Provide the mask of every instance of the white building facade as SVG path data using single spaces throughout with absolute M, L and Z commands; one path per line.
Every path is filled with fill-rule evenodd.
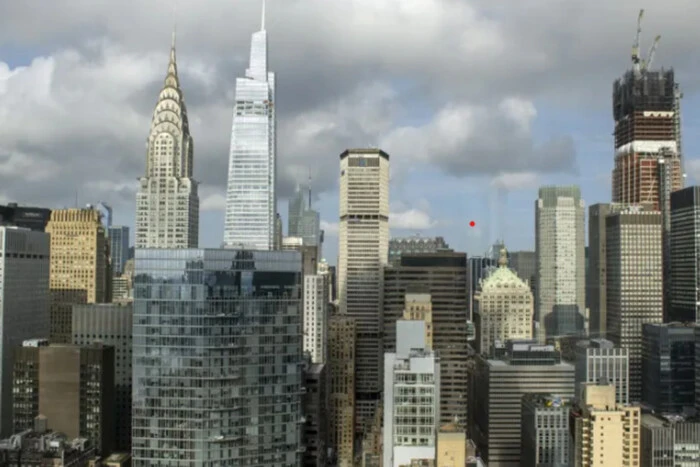
M 389 155 L 378 149 L 348 149 L 340 155 L 340 209 L 338 280 L 338 294 L 340 311 L 355 319 L 357 324 L 356 353 L 356 425 L 360 430 L 366 419 L 371 419 L 380 400 L 382 363 L 381 314 L 384 275 L 382 271 L 388 260 L 389 224 Z
M 262 250 L 271 250 L 275 249 L 276 203 L 276 135 L 275 96 L 275 74 L 268 71 L 267 33 L 265 29 L 264 12 L 261 30 L 252 35 L 250 63 L 244 77 L 237 78 L 230 149 L 226 203 L 224 247 Z
M 153 115 L 150 132 L 147 142 L 147 160 L 145 176 L 139 179 L 140 185 L 137 193 L 136 222 L 136 248 L 192 248 L 198 246 L 199 223 L 199 209 L 198 182 L 193 179 L 193 141 L 190 133 L 187 112 L 177 73 L 175 49 L 175 36 L 173 36 L 168 72 Z
M 425 321 L 398 320 L 397 325 L 397 353 L 384 353 L 383 466 L 388 467 L 398 467 L 408 465 L 414 460 L 435 460 L 440 416 L 440 363 L 436 355 L 425 343 Z
M 304 333 L 303 342 L 303 347 L 304 353 L 311 355 L 312 363 L 322 364 L 327 362 L 327 328 L 328 308 L 329 304 L 328 297 L 328 288 L 329 284 L 325 275 L 317 274 L 315 275 L 307 275 L 304 277 L 303 322 L 303 329 Z
M 6 437 L 12 435 L 12 400 L 14 350 L 22 345 L 22 341 L 34 338 L 48 338 L 50 321 L 49 315 L 50 237 L 47 233 L 20 228 L 0 226 L 0 233 L 0 436 Z
M 602 382 L 615 385 L 615 396 L 617 404 L 629 404 L 629 353 L 627 348 L 615 347 L 611 341 L 604 339 L 592 339 L 588 341 L 581 341 L 576 344 L 576 397 L 580 399 L 584 383 L 592 383 L 597 384 Z

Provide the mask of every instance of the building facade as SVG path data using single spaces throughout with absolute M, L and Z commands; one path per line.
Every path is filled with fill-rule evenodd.
M 427 253 L 434 253 L 441 251 L 450 250 L 449 246 L 445 241 L 443 237 L 425 237 L 418 235 L 407 237 L 394 237 L 389 240 L 389 248 L 388 259 L 390 264 L 399 265 L 402 254 Z
M 15 359 L 15 352 L 24 340 L 37 337 L 48 338 L 50 331 L 50 319 L 49 315 L 50 299 L 49 291 L 50 249 L 49 235 L 41 231 L 33 231 L 24 228 L 0 226 L 0 323 L 2 330 L 0 338 L 0 436 L 10 436 L 13 432 L 13 417 L 12 370 Z
M 616 347 L 611 341 L 603 339 L 592 339 L 577 342 L 575 351 L 576 379 L 576 398 L 581 399 L 584 383 L 596 383 L 613 384 L 615 388 L 615 398 L 617 404 L 629 404 L 629 349 Z
M 491 359 L 481 355 L 477 356 L 476 368 L 477 376 L 474 392 L 474 425 L 470 431 L 471 437 L 475 442 L 484 461 L 491 467 L 520 465 L 521 459 L 522 397 L 530 393 L 545 393 L 568 400 L 574 397 L 574 366 L 561 361 L 561 356 L 552 345 L 540 345 L 532 341 L 509 341 L 503 354 Z
M 389 154 L 377 149 L 348 149 L 340 155 L 340 219 L 338 276 L 340 312 L 356 319 L 357 330 L 356 345 L 356 394 L 356 430 L 361 431 L 366 420 L 371 420 L 380 400 L 382 376 L 382 338 L 380 329 L 382 322 L 383 267 L 387 264 L 389 233 Z
M 474 316 L 477 336 L 477 351 L 483 354 L 488 354 L 492 346 L 496 341 L 517 340 L 527 340 L 532 338 L 534 307 L 532 293 L 528 283 L 519 278 L 508 266 L 506 249 L 503 249 L 499 261 L 499 268 L 485 279 L 481 281 L 480 290 L 475 297 L 477 304 Z
M 536 256 L 536 251 L 507 251 L 507 257 L 509 266 L 522 280 L 527 282 L 529 285 L 534 297 L 536 296 L 536 273 L 537 269 Z
M 700 465 L 700 422 L 687 420 L 679 416 L 661 416 L 650 414 L 643 414 L 641 424 L 641 467 L 689 466 Z
M 114 387 L 116 422 L 115 431 L 115 449 L 122 452 L 130 452 L 131 448 L 132 371 L 132 342 L 133 308 L 131 302 L 121 304 L 100 304 L 74 305 L 72 311 L 72 345 L 87 346 L 94 343 L 100 343 L 114 347 Z
M 658 414 L 679 414 L 694 408 L 695 402 L 695 324 L 667 323 L 669 324 L 644 324 L 642 340 L 642 401 Z
M 94 442 L 97 452 L 104 454 L 110 454 L 114 446 L 115 409 L 114 400 L 114 347 L 98 344 L 78 346 L 68 344 L 50 344 L 45 340 L 28 340 L 17 351 L 13 370 L 14 412 L 14 432 L 19 433 L 35 426 L 35 419 L 40 415 L 46 419 L 47 428 L 64 434 L 70 438 L 84 437 Z
M 355 393 L 356 341 L 357 327 L 355 319 L 343 314 L 335 314 L 330 317 L 328 333 L 329 339 L 329 353 L 328 364 L 330 372 L 329 442 L 335 452 L 334 456 L 339 467 L 354 467 L 355 423 Z
M 289 201 L 288 214 L 288 236 L 302 238 L 305 245 L 314 246 L 320 246 L 322 242 L 322 231 L 320 227 L 320 215 L 318 211 L 312 209 L 311 204 L 311 188 L 310 185 L 306 187 L 298 186 L 294 195 Z
M 700 186 L 692 186 L 672 193 L 670 207 L 670 271 L 671 279 L 669 295 L 669 311 L 666 322 L 700 322 L 700 265 L 698 261 L 700 257 Z
M 51 304 L 51 323 L 50 336 L 53 343 L 71 343 L 72 304 L 101 303 L 108 300 L 108 269 L 109 261 L 106 234 L 99 211 L 90 207 L 83 209 L 74 209 L 54 210 L 45 231 L 50 234 L 51 245 L 50 278 Z
M 572 408 L 572 457 L 573 465 L 577 467 L 589 467 L 603 465 L 631 467 L 640 467 L 640 437 L 641 415 L 639 406 L 619 405 L 615 403 L 615 387 L 611 385 L 603 385 L 588 383 L 584 385 L 580 406 Z
M 567 401 L 550 395 L 536 394 L 526 394 L 522 400 L 521 465 L 527 467 L 538 467 L 542 466 L 563 467 L 569 467 L 570 444 L 569 411 L 572 405 Z
M 442 424 L 454 422 L 456 417 L 459 423 L 466 424 L 467 420 L 468 390 L 468 362 L 469 348 L 468 339 L 469 329 L 467 257 L 465 253 L 444 251 L 436 253 L 402 254 L 400 266 L 389 266 L 384 269 L 383 320 L 384 352 L 395 352 L 397 344 L 395 322 L 403 317 L 406 306 L 406 295 L 417 289 L 430 294 L 433 339 L 434 349 L 440 357 L 441 375 L 441 404 L 440 411 Z
M 307 361 L 303 373 L 303 382 L 302 411 L 303 415 L 302 426 L 302 446 L 303 451 L 301 462 L 302 467 L 327 467 L 328 439 L 329 433 L 328 406 L 329 402 L 327 366 L 325 364 L 311 363 Z
M 119 276 L 123 274 L 125 265 L 128 260 L 129 250 L 129 236 L 130 232 L 128 226 L 113 226 L 108 229 L 107 234 L 109 240 L 111 261 L 112 274 L 115 276 Z
M 15 203 L 9 203 L 6 205 L 0 205 L 0 225 L 5 226 L 14 226 L 43 232 L 50 218 L 51 210 L 46 208 L 19 206 Z
M 135 243 L 137 248 L 194 248 L 198 247 L 199 229 L 199 208 L 198 183 L 193 177 L 193 141 L 190 131 L 187 111 L 178 76 L 175 49 L 175 34 L 171 47 L 169 64 L 163 88 L 160 92 L 153 115 L 147 143 L 146 168 L 144 176 L 139 179 L 139 188 L 137 194 Z
M 267 466 L 271 465 L 290 466 L 300 463 L 300 443 L 302 368 L 301 290 L 300 254 L 294 252 L 268 252 L 222 249 L 137 249 L 134 298 L 132 451 L 134 467 L 175 462 L 181 465 L 200 465 L 210 462 L 232 465 Z
M 329 284 L 324 275 L 316 274 L 304 276 L 303 323 L 303 347 L 304 353 L 310 355 L 312 363 L 319 364 L 326 363 L 327 359 L 329 303 L 328 297 L 329 293 L 328 288 Z
M 577 186 L 551 186 L 539 188 L 539 198 L 536 202 L 536 234 L 537 292 L 535 307 L 538 325 L 537 336 L 540 341 L 562 335 L 578 335 L 584 332 L 585 302 L 585 261 L 584 204 Z
M 630 209 L 606 216 L 607 322 L 607 337 L 618 347 L 628 349 L 629 355 L 630 389 L 630 402 L 640 402 L 642 393 L 642 325 L 646 323 L 661 323 L 663 316 L 662 244 L 661 214 L 656 211 L 642 211 Z
M 268 41 L 263 12 L 262 28 L 252 35 L 249 66 L 244 76 L 236 79 L 236 103 L 234 107 L 229 161 L 225 219 L 224 242 L 225 247 L 261 250 L 273 250 L 275 243 L 275 228 L 277 212 L 276 185 L 277 168 L 276 159 L 276 147 L 275 74 L 268 69 Z

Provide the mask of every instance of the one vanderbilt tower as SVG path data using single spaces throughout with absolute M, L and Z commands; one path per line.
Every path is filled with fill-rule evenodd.
M 136 248 L 194 248 L 198 246 L 199 214 L 198 182 L 193 179 L 193 141 L 190 133 L 186 107 L 177 72 L 175 49 L 175 32 L 173 35 L 169 64 L 166 78 L 153 114 L 150 132 L 147 142 L 147 154 L 146 175 L 139 179 L 140 185 L 137 195 Z
M 263 250 L 272 250 L 274 246 L 276 207 L 276 122 L 274 106 L 275 98 L 275 74 L 268 71 L 267 35 L 265 28 L 265 5 L 263 1 L 261 30 L 252 35 L 250 63 L 244 77 L 237 78 L 230 150 L 224 238 L 224 247 Z

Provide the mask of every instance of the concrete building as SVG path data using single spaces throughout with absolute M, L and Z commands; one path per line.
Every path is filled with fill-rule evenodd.
M 697 260 L 700 256 L 700 186 L 692 186 L 672 193 L 670 207 L 670 269 L 671 281 L 669 295 L 669 312 L 665 322 L 700 322 L 700 265 Z
M 49 334 L 49 286 L 50 244 L 49 235 L 44 232 L 9 226 L 0 226 L 0 326 L 2 330 L 0 337 L 0 435 L 7 436 L 13 435 L 12 390 L 12 369 L 15 359 L 15 352 L 24 340 L 36 337 L 48 338 Z
M 263 18 L 260 30 L 252 34 L 249 65 L 244 76 L 236 78 L 235 101 L 231 137 L 225 219 L 224 242 L 225 247 L 261 250 L 273 250 L 277 209 L 276 186 L 277 177 L 276 110 L 276 76 L 268 67 L 268 39 L 265 27 L 265 15 L 263 10 Z
M 535 202 L 536 220 L 537 295 L 535 299 L 536 320 L 538 324 L 537 337 L 543 343 L 546 339 L 562 335 L 578 335 L 584 333 L 585 305 L 585 258 L 584 203 L 581 197 L 580 188 L 576 186 L 547 186 L 539 189 L 539 199 Z
M 160 92 L 154 111 L 147 143 L 146 168 L 144 176 L 139 179 L 139 186 L 136 197 L 136 223 L 135 242 L 136 248 L 194 248 L 198 247 L 199 229 L 199 208 L 198 183 L 193 177 L 193 141 L 190 131 L 187 111 L 177 72 L 175 48 L 175 37 L 174 32 L 168 68 L 163 88 Z
M 506 249 L 502 249 L 499 265 L 497 270 L 481 281 L 480 290 L 475 297 L 477 305 L 474 316 L 477 337 L 476 342 L 476 350 L 483 354 L 488 354 L 492 346 L 496 341 L 517 340 L 527 340 L 532 338 L 534 305 L 532 293 L 528 283 L 517 276 L 515 272 L 508 268 Z
M 466 465 L 467 442 L 466 432 L 464 427 L 457 424 L 451 423 L 442 425 L 438 433 L 436 463 L 437 467 L 462 467 Z
M 602 385 L 587 383 L 584 387 L 580 406 L 572 408 L 572 428 L 573 437 L 572 444 L 573 450 L 572 457 L 573 465 L 577 467 L 606 466 L 611 465 L 629 467 L 640 466 L 640 433 L 641 415 L 639 407 L 635 406 L 615 404 L 615 387 L 611 385 Z
M 355 319 L 343 314 L 334 314 L 329 318 L 328 341 L 329 352 L 328 361 L 330 376 L 329 441 L 332 448 L 334 449 L 338 467 L 354 467 L 355 421 L 355 392 L 356 342 L 357 327 Z
M 588 383 L 595 383 L 614 384 L 616 391 L 616 404 L 629 404 L 629 356 L 628 349 L 615 347 L 612 342 L 604 339 L 592 339 L 583 341 L 577 342 L 575 359 L 576 371 L 576 388 L 575 397 L 580 400 L 582 396 L 583 384 Z
M 441 424 L 454 422 L 456 416 L 459 423 L 467 423 L 468 371 L 469 338 L 467 290 L 468 276 L 466 254 L 446 251 L 435 253 L 409 254 L 402 255 L 400 266 L 388 266 L 384 270 L 383 332 L 385 352 L 396 352 L 396 321 L 403 317 L 406 306 L 406 294 L 419 289 L 430 295 L 434 350 L 439 354 L 441 369 Z
M 539 467 L 543 466 L 560 467 L 568 467 L 570 450 L 569 412 L 571 405 L 569 401 L 549 395 L 537 394 L 526 394 L 522 399 L 521 460 L 520 465 L 524 467 Z
M 642 402 L 658 414 L 679 414 L 694 408 L 695 400 L 695 341 L 694 333 L 695 324 L 669 323 L 665 324 L 644 324 L 642 342 Z
M 109 252 L 105 230 L 102 224 L 99 211 L 89 206 L 84 209 L 72 209 L 54 210 L 45 231 L 50 234 L 50 281 L 51 303 L 50 315 L 51 321 L 50 336 L 53 343 L 71 343 L 72 308 L 73 304 L 100 303 L 108 300 L 108 280 Z
M 700 465 L 700 420 L 687 420 L 679 416 L 657 416 L 650 414 L 643 414 L 641 424 L 641 467 L 694 466 Z
M 642 359 L 642 325 L 646 323 L 661 323 L 663 316 L 663 303 L 661 217 L 660 213 L 655 211 L 643 211 L 630 209 L 606 216 L 607 322 L 607 337 L 618 347 L 628 349 L 629 355 L 630 389 L 630 402 L 637 402 L 641 401 L 642 379 L 641 367 Z
M 383 461 L 383 467 L 399 467 L 410 465 L 417 461 L 435 461 L 440 414 L 440 367 L 438 358 L 426 343 L 425 322 L 416 320 L 400 320 L 396 322 L 397 346 L 396 352 L 384 354 L 384 386 Z
M 114 447 L 115 407 L 114 386 L 114 347 L 98 344 L 80 346 L 65 344 L 49 345 L 47 340 L 28 340 L 17 350 L 13 371 L 14 434 L 34 428 L 35 418 L 40 415 L 46 419 L 46 428 L 64 434 L 69 438 L 85 437 L 94 443 L 98 453 L 110 454 Z
M 425 237 L 418 235 L 406 237 L 394 237 L 389 240 L 389 250 L 388 255 L 389 263 L 395 265 L 399 265 L 402 254 L 429 253 L 436 253 L 440 251 L 451 251 L 448 244 L 445 241 L 443 237 Z
M 0 226 L 17 227 L 43 232 L 50 218 L 51 210 L 46 208 L 19 206 L 15 203 L 9 203 L 6 205 L 0 205 Z
M 360 432 L 366 420 L 370 420 L 380 401 L 382 374 L 382 339 L 381 330 L 382 320 L 383 268 L 387 263 L 389 232 L 389 155 L 378 149 L 348 149 L 340 155 L 340 219 L 338 276 L 340 312 L 356 319 L 357 330 L 356 351 L 356 430 Z
M 123 274 L 125 265 L 128 260 L 129 250 L 129 238 L 130 230 L 128 226 L 112 226 L 107 230 L 107 234 L 110 247 L 111 264 L 112 268 L 112 274 L 115 276 L 119 276 Z
M 574 397 L 574 366 L 562 361 L 559 352 L 551 345 L 543 345 L 530 341 L 509 341 L 502 354 L 490 359 L 480 355 L 476 357 L 476 379 L 472 404 L 474 415 L 474 425 L 470 431 L 482 458 L 489 467 L 500 467 L 520 465 L 521 459 L 522 398 L 528 393 L 545 393 L 568 400 Z
M 311 363 L 306 362 L 303 373 L 303 384 L 302 409 L 303 417 L 301 430 L 303 451 L 301 462 L 302 467 L 326 467 L 327 462 L 328 438 L 329 434 L 328 429 L 329 422 L 328 417 L 329 402 L 327 366 L 325 364 Z
M 102 304 L 74 305 L 72 313 L 72 345 L 87 346 L 94 343 L 100 343 L 114 347 L 114 385 L 116 422 L 115 429 L 115 449 L 124 452 L 130 452 L 131 446 L 132 372 L 132 341 L 133 307 L 131 303 L 122 304 Z
M 329 303 L 329 293 L 328 289 L 329 283 L 324 275 L 315 274 L 304 276 L 303 321 L 303 347 L 304 353 L 310 355 L 313 363 L 320 364 L 326 363 L 327 359 L 328 331 Z
M 72 439 L 61 433 L 43 428 L 47 420 L 40 417 L 37 421 L 38 429 L 31 429 L 13 435 L 6 439 L 0 440 L 0 465 L 5 467 L 46 466 L 57 467 L 94 467 L 99 461 L 95 445 L 85 438 L 78 438 Z
M 404 320 L 416 320 L 424 322 L 425 335 L 424 340 L 426 348 L 432 349 L 434 344 L 433 339 L 432 304 L 430 294 L 416 290 L 406 293 L 405 306 L 403 317 Z
M 301 259 L 298 252 L 234 250 L 230 249 L 137 249 L 134 305 L 132 448 L 134 467 L 173 462 L 194 464 L 213 463 L 256 466 L 296 465 L 300 462 L 302 362 Z

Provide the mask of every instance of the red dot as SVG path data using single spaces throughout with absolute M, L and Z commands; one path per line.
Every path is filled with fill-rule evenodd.
M 474 227 L 476 225 L 474 221 L 470 221 L 469 223 L 470 227 Z

